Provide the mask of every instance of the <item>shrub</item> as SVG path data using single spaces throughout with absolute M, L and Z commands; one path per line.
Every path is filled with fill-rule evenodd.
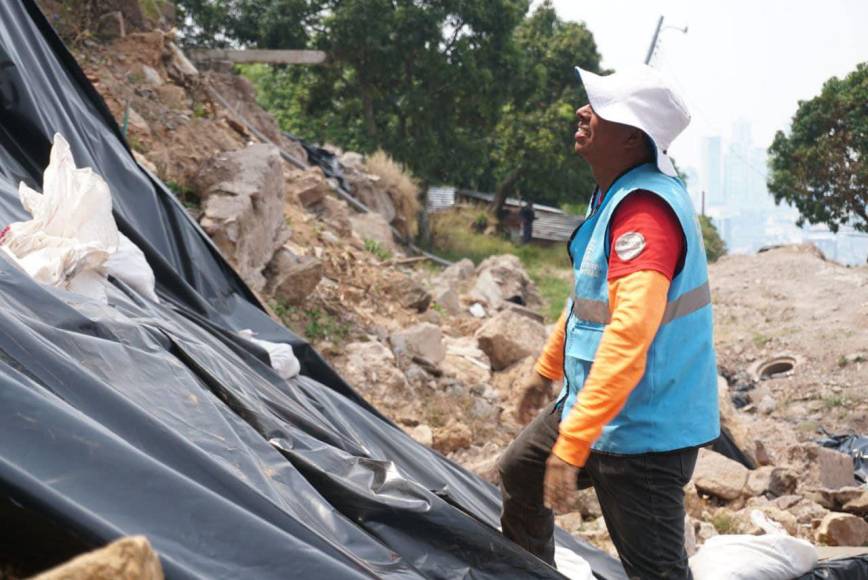
M 415 179 L 406 169 L 396 162 L 382 150 L 378 150 L 366 159 L 364 168 L 367 172 L 380 177 L 379 186 L 388 193 L 394 205 L 399 218 L 394 225 L 405 237 L 413 238 L 418 230 L 418 216 L 421 206 L 418 198 L 420 189 Z

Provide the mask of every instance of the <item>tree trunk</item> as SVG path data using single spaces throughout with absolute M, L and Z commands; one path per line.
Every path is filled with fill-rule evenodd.
M 493 215 L 500 225 L 503 213 L 503 210 L 507 197 L 514 192 L 515 186 L 523 170 L 522 166 L 518 165 L 497 185 L 494 198 L 491 206 Z

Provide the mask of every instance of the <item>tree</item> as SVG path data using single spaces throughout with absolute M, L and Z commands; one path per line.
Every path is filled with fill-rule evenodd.
M 727 248 L 725 243 L 720 236 L 718 231 L 711 219 L 704 215 L 700 215 L 699 219 L 707 260 L 711 264 L 727 253 Z
M 186 10 L 183 17 L 191 41 L 205 41 L 210 33 L 224 43 L 271 48 L 287 46 L 317 48 L 328 53 L 328 64 L 315 67 L 246 67 L 245 72 L 255 81 L 262 104 L 276 115 L 282 127 L 305 139 L 366 153 L 382 149 L 426 183 L 445 183 L 499 193 L 502 198 L 517 192 L 537 201 L 554 204 L 581 201 L 594 185 L 589 170 L 573 153 L 574 110 L 586 101 L 572 68 L 577 64 L 597 72 L 600 58 L 592 35 L 583 25 L 561 21 L 548 1 L 526 17 L 530 0 L 424 0 L 316 0 L 177 0 Z M 284 6 L 300 20 L 298 26 L 287 26 L 285 37 L 263 15 L 274 14 L 273 6 Z
M 599 73 L 600 58 L 593 36 L 583 24 L 562 21 L 557 15 L 551 3 L 547 0 L 517 27 L 514 35 L 516 48 L 520 56 L 511 80 L 510 102 L 503 108 L 495 133 L 495 141 L 492 156 L 494 162 L 493 175 L 497 181 L 494 209 L 498 213 L 506 197 L 518 193 L 533 200 L 558 206 L 562 203 L 583 201 L 593 188 L 594 182 L 589 168 L 574 154 L 575 110 L 587 101 L 585 91 L 579 84 L 574 71 L 576 65 Z
M 840 225 L 849 224 L 858 230 L 868 232 L 868 125 L 868 63 L 863 63 L 843 79 L 831 78 L 825 83 L 820 95 L 808 101 L 800 101 L 788 135 L 779 130 L 769 150 L 770 158 L 770 175 L 768 187 L 777 202 L 790 201 L 800 212 L 799 226 L 805 222 L 826 224 L 834 233 Z
M 324 0 L 175 0 L 176 6 L 176 21 L 186 45 L 191 46 L 224 47 L 234 45 L 279 49 L 305 48 L 322 15 Z
M 500 111 L 508 96 L 510 77 L 516 55 L 512 40 L 513 31 L 527 10 L 529 0 L 491 0 L 483 3 L 460 0 L 415 1 L 411 0 L 333 0 L 324 3 L 318 26 L 312 28 L 310 46 L 325 51 L 329 57 L 327 66 L 276 69 L 269 79 L 260 74 L 257 82 L 265 105 L 276 111 L 284 127 L 310 140 L 332 143 L 367 154 L 381 148 L 426 182 L 452 182 L 461 185 L 475 184 L 488 168 L 492 136 Z

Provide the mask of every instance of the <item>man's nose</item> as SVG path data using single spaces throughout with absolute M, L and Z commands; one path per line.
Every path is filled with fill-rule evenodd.
M 576 116 L 581 119 L 588 116 L 589 109 L 589 105 L 584 105 L 576 110 Z

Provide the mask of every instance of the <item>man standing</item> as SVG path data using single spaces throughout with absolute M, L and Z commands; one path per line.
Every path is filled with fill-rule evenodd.
M 527 200 L 519 212 L 522 228 L 522 243 L 526 244 L 531 242 L 533 235 L 533 222 L 536 218 L 531 201 Z
M 691 119 L 682 100 L 654 69 L 644 66 L 603 77 L 576 68 L 590 103 L 579 109 L 574 150 L 589 164 L 597 184 L 586 221 L 574 232 L 568 247 L 574 273 L 574 287 L 567 306 L 532 373 L 524 382 L 518 417 L 525 423 L 550 394 L 551 381 L 564 379 L 560 397 L 541 411 L 508 448 L 499 465 L 503 498 L 502 528 L 505 535 L 549 563 L 554 563 L 554 509 L 567 512 L 578 484 L 594 486 L 613 543 L 630 578 L 691 578 L 684 546 L 684 486 L 692 476 L 699 447 L 719 437 L 716 371 L 706 257 L 695 211 L 665 151 Z

